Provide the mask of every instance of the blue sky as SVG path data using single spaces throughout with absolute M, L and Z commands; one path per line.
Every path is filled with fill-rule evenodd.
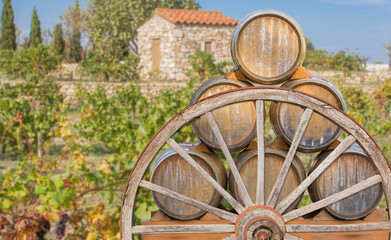
M 217 10 L 222 11 L 225 15 L 239 20 L 249 13 L 261 9 L 274 9 L 282 11 L 290 15 L 295 18 L 302 28 L 305 34 L 313 43 L 317 49 L 324 49 L 333 52 L 349 49 L 350 51 L 359 52 L 361 56 L 365 56 L 370 58 L 369 62 L 378 61 L 388 62 L 384 46 L 387 42 L 391 42 L 391 0 L 272 0 L 198 0 L 203 10 Z M 69 4 L 73 4 L 74 0 L 12 0 L 15 17 L 15 22 L 17 26 L 23 33 L 28 35 L 31 22 L 31 16 L 34 6 L 36 6 L 42 29 L 53 29 L 55 24 L 59 22 L 59 16 L 64 13 Z M 80 0 L 80 4 L 83 6 L 87 5 L 88 0 Z M 1 3 L 0 12 L 2 7 Z

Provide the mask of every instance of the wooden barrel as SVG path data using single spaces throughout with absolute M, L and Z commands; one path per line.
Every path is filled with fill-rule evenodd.
M 256 200 L 256 186 L 258 158 L 257 149 L 245 150 L 240 153 L 235 160 L 235 163 L 243 180 L 247 190 L 253 202 Z M 265 177 L 264 175 L 265 186 L 264 191 L 265 199 L 267 199 L 279 174 L 285 159 L 287 151 L 267 148 L 265 150 Z M 289 170 L 281 192 L 278 198 L 277 203 L 281 202 L 286 197 L 306 178 L 305 170 L 299 158 L 296 155 Z M 243 203 L 243 201 L 237 185 L 231 172 L 229 173 L 229 185 L 231 192 L 231 194 L 234 198 Z M 302 196 L 301 196 L 285 211 L 289 211 L 296 207 L 300 203 Z
M 288 79 L 298 68 L 304 60 L 306 49 L 305 39 L 302 30 L 299 25 L 291 16 L 276 10 L 259 10 L 248 15 L 238 23 L 233 33 L 231 43 L 231 54 L 234 62 L 242 71 L 247 78 L 260 84 L 271 85 L 280 83 Z
M 255 104 L 252 102 L 243 102 L 229 105 L 212 111 L 212 113 L 215 119 L 229 150 L 236 151 L 244 148 L 254 137 L 256 133 L 256 115 Z M 205 98 L 224 91 L 251 86 L 251 83 L 228 79 L 221 76 L 206 80 L 196 91 L 191 98 L 190 105 Z M 196 136 L 203 142 L 211 148 L 216 150 L 221 151 L 220 147 L 206 117 L 203 116 L 192 121 L 191 126 Z
M 189 164 L 171 148 L 169 148 L 159 155 L 152 167 L 151 172 L 151 182 L 158 185 L 169 189 L 212 206 L 219 206 L 222 196 Z M 223 187 L 226 188 L 227 174 L 224 165 L 218 156 L 213 152 L 203 152 L 193 150 L 199 143 L 181 143 L 180 146 L 207 172 Z M 151 193 L 158 207 L 169 216 L 182 220 L 188 220 L 195 219 L 205 214 L 207 212 L 160 194 L 153 192 Z
M 315 202 L 337 193 L 366 179 L 376 174 L 376 170 L 372 162 L 357 144 L 354 144 L 336 159 L 308 188 L 309 194 L 313 202 Z M 379 203 L 383 193 L 381 183 L 366 189 L 326 207 L 325 208 L 330 214 L 338 218 L 348 220 L 353 220 L 363 218 L 373 211 Z M 322 152 L 315 158 L 310 167 L 309 174 L 317 168 L 326 158 L 332 151 L 330 149 Z
M 298 150 L 304 152 L 318 152 L 328 147 L 332 142 L 338 138 L 341 130 L 338 126 L 326 118 L 314 112 L 298 147 Z M 346 104 L 342 94 L 336 86 L 323 78 L 315 77 L 311 78 L 289 81 L 282 85 L 282 87 L 297 90 L 314 96 L 328 103 L 333 106 L 346 112 Z M 272 127 L 276 134 L 290 145 L 292 141 L 304 110 L 300 107 L 291 104 L 281 103 L 276 103 L 272 102 L 270 108 L 270 119 Z

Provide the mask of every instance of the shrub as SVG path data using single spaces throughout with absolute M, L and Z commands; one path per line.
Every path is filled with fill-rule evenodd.
M 55 55 L 49 47 L 41 45 L 37 46 L 39 47 L 33 48 L 18 49 L 15 51 L 8 51 L 4 50 L 0 52 L 0 70 L 6 73 L 9 77 L 14 78 L 19 78 L 27 80 L 36 80 L 41 78 L 45 75 L 51 70 L 55 70 L 60 62 L 60 57 Z
M 139 70 L 138 65 L 139 61 L 139 57 L 131 55 L 124 57 L 123 62 L 113 56 L 100 51 L 89 51 L 85 60 L 80 63 L 79 67 L 82 73 L 92 77 L 98 80 L 107 81 L 131 81 L 139 79 Z

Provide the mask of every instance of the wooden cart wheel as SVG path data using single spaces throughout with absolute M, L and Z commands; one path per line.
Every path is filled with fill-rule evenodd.
M 390 220 L 373 223 L 359 223 L 326 225 L 291 224 L 292 220 L 315 211 L 377 184 L 381 182 L 388 207 L 390 203 L 391 195 L 391 171 L 389 165 L 382 152 L 366 131 L 343 112 L 318 99 L 296 91 L 280 88 L 251 87 L 229 91 L 209 97 L 190 106 L 175 116 L 161 128 L 146 147 L 140 156 L 131 174 L 127 184 L 122 205 L 121 220 L 121 239 L 133 239 L 135 234 L 194 233 L 232 233 L 223 239 L 303 239 L 293 235 L 304 232 L 314 233 L 321 232 L 354 232 L 359 231 L 390 230 Z M 251 200 L 238 171 L 218 128 L 211 111 L 227 105 L 245 101 L 255 101 L 257 117 L 258 159 L 258 176 L 256 180 L 258 188 L 255 203 Z M 202 175 L 231 205 L 236 212 L 221 209 L 213 207 L 142 179 L 162 146 L 167 143 L 171 147 Z M 302 183 L 277 205 L 276 201 L 300 141 L 313 112 L 320 114 L 329 119 L 344 130 L 347 136 L 332 152 Z M 220 146 L 230 167 L 243 200 L 243 205 L 236 200 L 193 160 L 171 136 L 192 120 L 202 115 L 206 116 L 218 140 Z M 284 102 L 301 106 L 304 111 L 281 170 L 269 197 L 265 197 L 262 190 L 264 185 L 263 173 L 264 165 L 264 101 Z M 338 193 L 304 207 L 284 212 L 335 159 L 355 142 L 359 144 L 373 162 L 378 174 L 356 184 Z M 220 224 L 190 225 L 182 224 L 174 225 L 134 226 L 136 198 L 139 188 L 148 189 L 206 211 L 230 222 L 229 224 Z M 390 216 L 390 207 L 386 212 Z

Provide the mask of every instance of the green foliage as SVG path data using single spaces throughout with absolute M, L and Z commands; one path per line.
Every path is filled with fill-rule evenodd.
M 56 69 L 59 63 L 60 57 L 54 54 L 49 47 L 40 45 L 36 48 L 18 49 L 15 51 L 5 51 L 7 50 L 0 51 L 0 71 L 4 72 L 12 78 L 20 78 L 25 79 L 29 81 L 36 81 L 44 75 L 48 73 L 48 71 Z
M 341 88 L 342 93 L 345 99 L 348 109 L 348 115 L 350 116 L 371 133 L 373 134 L 375 132 L 378 125 L 379 117 L 378 119 L 377 112 L 375 107 L 376 101 L 363 92 L 362 88 L 357 88 L 349 87 L 347 88 Z
M 60 23 L 55 26 L 54 37 L 54 43 L 53 48 L 54 52 L 58 55 L 63 56 L 64 51 L 65 47 L 65 42 L 63 36 L 62 24 Z
M 369 59 L 364 57 L 360 57 L 358 53 L 342 51 L 342 50 L 332 56 L 333 69 L 346 72 L 349 71 L 361 71 L 365 70 L 365 62 Z
M 391 86 L 389 78 L 384 83 L 380 89 L 372 94 L 365 93 L 362 88 L 354 87 L 344 88 L 340 82 L 339 86 L 347 104 L 348 110 L 348 115 L 354 119 L 368 131 L 372 135 L 377 136 L 387 134 L 391 129 L 391 118 L 389 114 L 389 107 L 391 103 Z
M 327 52 L 326 50 L 319 50 L 321 49 L 316 50 L 314 46 L 310 40 L 306 38 L 306 42 L 307 48 L 306 57 L 304 61 L 303 66 L 309 69 L 314 70 L 320 70 L 322 71 L 327 70 L 331 70 L 342 71 L 346 73 L 350 73 L 352 71 L 361 71 L 365 70 L 365 63 L 369 58 L 359 56 L 359 54 L 354 52 L 345 51 L 341 50 L 335 54 Z
M 88 92 L 84 89 L 79 89 L 81 120 L 74 125 L 69 125 L 67 118 L 67 108 L 60 107 L 57 115 L 50 117 L 56 121 L 47 137 L 61 138 L 65 144 L 59 157 L 39 159 L 33 151 L 25 150 L 26 154 L 16 168 L 9 170 L 0 175 L 0 212 L 6 216 L 26 216 L 26 222 L 32 221 L 27 214 L 32 212 L 47 219 L 53 223 L 58 221 L 60 215 L 66 214 L 70 217 L 67 226 L 68 236 L 75 235 L 82 238 L 97 239 L 119 239 L 119 229 L 120 207 L 111 207 L 120 205 L 124 185 L 134 165 L 136 160 L 147 143 L 165 122 L 188 105 L 191 96 L 194 91 L 192 84 L 180 91 L 163 90 L 160 95 L 148 99 L 142 96 L 138 86 L 132 84 L 125 88 L 117 89 L 115 96 L 108 97 L 102 87 L 97 87 L 96 91 Z M 138 196 L 136 207 L 136 222 L 149 218 L 151 210 L 157 210 L 151 196 L 150 191 L 142 190 Z M 83 141 L 103 142 L 114 153 L 98 163 L 89 161 L 87 156 L 91 148 Z M 196 140 L 189 127 L 185 127 L 175 138 L 179 142 Z M 21 86 L 12 90 L 7 86 L 6 92 L 24 96 L 28 94 L 21 91 L 27 86 Z M 63 161 L 67 161 L 64 173 L 59 174 L 59 169 Z M 51 123 L 45 122 L 42 118 L 37 118 L 45 126 Z M 12 131 L 18 127 L 13 125 L 8 128 Z M 94 198 L 93 204 L 88 202 L 88 198 Z M 49 88 L 42 85 L 41 90 Z M 24 112 L 29 112 L 27 105 Z M 13 227 L 18 221 L 8 226 Z M 17 234 L 26 235 L 25 231 Z M 41 91 L 36 94 L 45 95 Z M 58 106 L 53 102 L 53 107 Z M 16 100 L 20 98 L 15 95 Z
M 30 35 L 28 43 L 28 47 L 33 48 L 38 47 L 41 43 L 42 45 L 41 30 L 40 23 L 36 10 L 36 9 L 34 6 L 31 23 L 31 28 Z
M 225 68 L 230 65 L 232 65 L 231 63 L 227 61 L 223 61 L 215 64 L 215 60 L 213 55 L 212 54 L 208 54 L 204 52 L 197 49 L 195 49 L 195 53 L 194 54 L 189 56 L 189 62 L 192 68 L 188 73 L 189 76 L 193 79 L 198 79 L 201 81 L 212 78 L 217 76 L 222 75 L 225 73 Z
M 125 88 L 116 90 L 116 95 L 112 97 L 108 97 L 103 86 L 98 86 L 96 90 L 92 92 L 88 92 L 84 89 L 80 88 L 78 91 L 78 95 L 81 101 L 81 120 L 75 127 L 80 130 L 80 135 L 94 142 L 103 142 L 111 149 L 117 153 L 121 153 L 131 145 L 138 136 L 134 130 L 137 127 L 134 122 L 137 109 L 135 108 L 140 107 L 141 93 L 138 85 L 132 84 Z
M 379 90 L 375 92 L 375 97 L 379 106 L 384 108 L 385 111 L 389 110 L 389 107 L 391 107 L 391 78 L 386 78 L 388 79 L 385 79 Z
M 58 120 L 57 119 L 60 112 L 60 106 L 64 98 L 59 93 L 59 86 L 49 81 L 38 83 L 24 83 L 13 86 L 6 84 L 0 90 L 0 144 L 2 153 L 6 152 L 25 151 L 25 152 L 36 151 L 38 133 L 42 133 L 43 139 L 48 139 L 51 132 L 56 128 Z
M 170 89 L 164 90 L 157 96 L 144 97 L 136 84 L 130 84 L 126 87 L 117 89 L 115 95 L 108 96 L 103 87 L 97 86 L 96 90 L 90 91 L 80 88 L 78 92 L 81 116 L 80 121 L 71 125 L 67 118 L 67 108 L 61 105 L 61 99 L 49 100 L 36 100 L 54 105 L 44 112 L 54 113 L 46 119 L 38 117 L 37 120 L 48 129 L 50 134 L 46 134 L 46 147 L 55 138 L 61 138 L 64 143 L 60 156 L 38 158 L 33 149 L 26 150 L 18 166 L 3 173 L 0 177 L 0 212 L 6 216 L 26 216 L 25 221 L 30 221 L 27 214 L 33 212 L 49 220 L 53 225 L 63 213 L 69 215 L 67 226 L 68 239 L 119 239 L 120 205 L 125 182 L 142 150 L 157 131 L 171 118 L 187 106 L 194 91 L 192 83 L 185 88 L 176 92 Z M 345 88 L 341 87 L 352 116 L 375 136 L 384 136 L 389 117 L 379 110 L 380 101 L 364 94 L 360 88 Z M 19 105 L 23 102 L 23 112 L 29 113 L 31 106 L 25 104 L 22 96 L 34 95 L 38 99 L 40 95 L 50 95 L 51 89 L 48 85 L 36 85 L 32 84 L 13 88 L 7 85 L 3 93 Z M 141 189 L 136 202 L 135 220 L 137 224 L 143 219 L 149 218 L 150 212 L 157 209 L 149 191 Z M 111 154 L 98 162 L 92 162 L 88 155 L 92 148 L 86 142 L 100 142 L 109 149 Z M 172 136 L 179 142 L 187 142 L 197 140 L 190 128 L 186 125 L 179 133 Z M 391 93 L 390 80 L 384 83 L 379 93 L 385 102 L 390 100 Z M 2 129 L 12 132 L 21 127 L 20 121 Z M 24 118 L 22 122 L 27 125 L 36 120 Z M 308 204 L 310 200 L 306 195 L 301 204 Z M 13 112 L 14 108 L 10 107 L 4 111 Z M 1 119 L 0 124 L 8 121 Z M 146 180 L 150 176 L 147 171 Z M 1 94 L 0 99 L 6 99 Z M 28 97 L 27 102 L 33 102 Z M 42 131 L 36 127 L 36 131 Z
M 92 51 L 92 50 L 87 53 L 87 58 L 80 63 L 79 67 L 82 73 L 92 77 L 96 80 L 111 81 L 133 81 L 139 79 L 139 70 L 138 65 L 139 61 L 139 57 L 131 55 L 125 57 L 123 61 L 121 61 L 113 56 L 101 51 Z
M 14 21 L 14 15 L 11 3 L 11 0 L 3 0 L 3 6 L 1 20 L 1 49 L 6 50 L 15 50 L 16 48 L 16 33 Z
M 83 49 L 81 45 L 81 30 L 79 25 L 75 24 L 74 25 L 72 29 L 72 33 L 70 41 L 70 58 L 71 62 L 79 62 L 82 58 Z M 76 19 L 80 19 L 80 9 L 78 1 L 75 2 L 74 12 L 74 16 Z
M 306 51 L 314 51 L 316 50 L 314 45 L 313 44 L 310 40 L 309 38 L 305 37 L 306 47 Z
M 95 48 L 100 51 L 104 51 L 116 59 L 122 59 L 124 52 L 124 43 L 127 43 L 127 48 L 131 48 L 133 53 L 137 53 L 136 29 L 142 23 L 154 12 L 155 8 L 160 7 L 174 8 L 195 9 L 199 9 L 199 4 L 192 0 L 164 0 L 160 1 L 152 0 L 127 0 L 123 1 L 105 0 L 89 0 L 89 17 L 86 26 L 88 37 L 92 42 Z
M 70 44 L 70 58 L 71 62 L 80 62 L 81 58 L 82 60 L 82 55 L 83 49 L 80 42 L 81 42 L 81 34 L 79 31 L 75 30 L 72 34 L 72 36 Z
M 138 155 L 147 143 L 159 129 L 166 122 L 177 113 L 187 106 L 194 91 L 191 85 L 179 91 L 167 90 L 163 90 L 159 96 L 155 96 L 153 101 L 149 101 L 141 95 L 140 88 L 135 84 L 130 84 L 127 88 L 116 89 L 116 96 L 108 97 L 103 87 L 98 87 L 94 92 L 88 92 L 84 89 L 79 89 L 78 94 L 80 99 L 81 121 L 76 124 L 80 136 L 94 142 L 102 142 L 110 149 L 119 154 L 126 153 L 133 157 Z M 183 140 L 191 141 L 192 137 L 189 132 L 183 136 Z

